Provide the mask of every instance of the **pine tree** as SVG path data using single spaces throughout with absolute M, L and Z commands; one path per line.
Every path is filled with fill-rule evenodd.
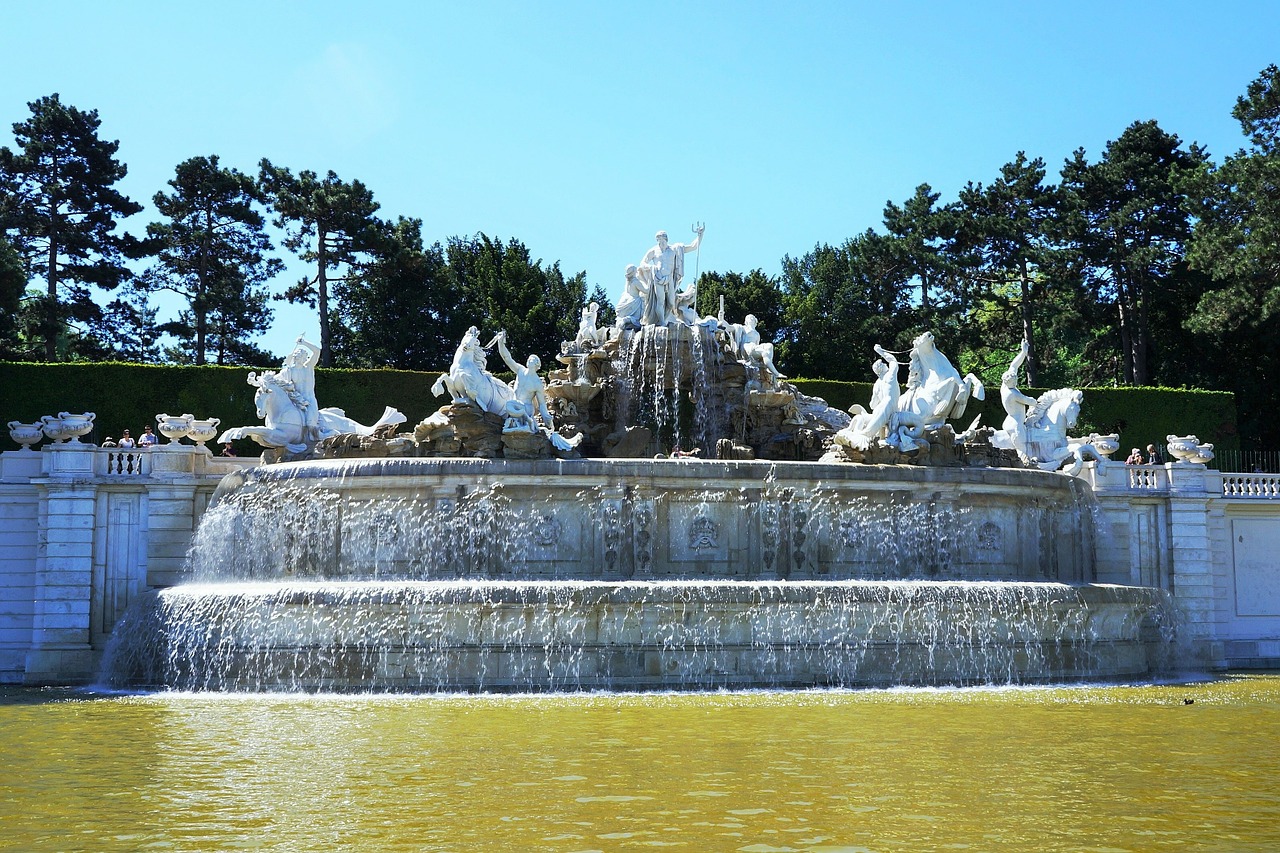
M 287 230 L 286 246 L 304 261 L 315 265 L 316 273 L 301 280 L 285 293 L 285 299 L 317 308 L 320 328 L 320 365 L 332 365 L 332 314 L 329 284 L 332 272 L 342 266 L 350 267 L 372 248 L 382 226 L 374 215 L 379 208 L 370 191 L 359 181 L 343 182 L 331 169 L 322 180 L 314 171 L 301 171 L 296 177 L 287 168 L 277 167 L 264 158 L 260 164 L 259 179 L 277 215 L 276 225 Z
M 58 334 L 68 321 L 84 323 L 101 319 L 101 311 L 92 298 L 91 286 L 112 290 L 131 276 L 123 260 L 141 253 L 138 242 L 127 235 L 116 235 L 117 220 L 139 212 L 142 208 L 113 187 L 126 175 L 127 168 L 115 158 L 120 144 L 99 139 L 100 121 L 96 110 L 87 112 L 62 103 L 57 93 L 28 104 L 32 117 L 12 126 L 18 150 L 0 147 L 0 184 L 11 194 L 4 225 L 24 261 L 29 278 L 43 278 L 46 297 L 35 303 L 41 311 L 39 326 L 46 361 L 58 359 Z
M 185 298 L 189 307 L 163 329 L 181 340 L 182 360 L 205 365 L 211 348 L 217 352 L 217 363 L 222 364 L 249 337 L 268 328 L 271 317 L 263 284 L 284 267 L 281 260 L 267 256 L 273 247 L 258 207 L 265 199 L 255 179 L 234 169 L 221 167 L 217 156 L 191 158 L 177 165 L 175 177 L 168 182 L 173 192 L 155 194 L 154 205 L 166 220 L 148 225 L 148 237 L 158 248 L 157 261 L 142 278 L 142 285 L 150 290 L 167 289 Z M 210 326 L 217 317 L 217 331 Z

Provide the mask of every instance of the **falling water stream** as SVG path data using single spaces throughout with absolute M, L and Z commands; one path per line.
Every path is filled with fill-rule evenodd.
M 1063 583 L 1031 562 L 1032 576 L 1010 577 L 1011 572 L 989 514 L 957 500 L 887 501 L 814 483 L 806 492 L 770 473 L 750 487 L 688 489 L 678 498 L 658 487 L 649 499 L 609 500 L 610 483 L 557 495 L 504 482 L 465 488 L 434 485 L 439 480 L 375 474 L 358 464 L 274 471 L 265 480 L 224 493 L 204 517 L 191 551 L 191 583 L 147 594 L 116 629 L 104 663 L 104 684 L 181 690 L 332 691 L 551 691 L 1023 683 L 1153 674 L 1177 666 L 1177 619 L 1166 592 L 1145 588 Z M 1038 501 L 1019 509 L 1015 526 L 1057 542 L 1054 524 L 1087 528 L 1088 516 Z M 759 541 L 734 553 L 756 556 L 725 560 L 731 522 Z M 707 463 L 664 463 L 695 475 Z M 393 482 L 422 485 L 388 491 L 378 486 Z

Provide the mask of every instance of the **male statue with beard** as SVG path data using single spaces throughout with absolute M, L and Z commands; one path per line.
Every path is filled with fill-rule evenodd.
M 684 275 L 684 256 L 686 252 L 695 251 L 699 248 L 705 228 L 699 224 L 694 226 L 695 240 L 688 244 L 669 243 L 667 232 L 659 231 L 656 235 L 656 245 L 646 252 L 639 266 L 644 278 L 652 280 L 650 296 L 650 310 L 645 312 L 646 316 L 653 318 L 655 324 L 667 325 L 681 321 L 680 306 L 681 297 L 687 303 L 689 299 L 688 294 L 682 294 L 679 289 Z M 694 292 L 691 286 L 690 293 Z

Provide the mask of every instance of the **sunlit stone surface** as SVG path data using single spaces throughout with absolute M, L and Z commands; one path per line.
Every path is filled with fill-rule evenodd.
M 1087 489 L 1075 478 L 1035 471 L 735 462 L 407 460 L 285 464 L 259 468 L 228 484 L 201 524 L 191 559 L 198 584 L 160 591 L 119 625 L 106 665 L 111 684 L 221 690 L 563 690 L 1032 682 L 1093 677 L 1145 677 L 1170 665 L 1175 625 L 1166 594 L 1154 589 L 1092 585 L 1093 528 Z

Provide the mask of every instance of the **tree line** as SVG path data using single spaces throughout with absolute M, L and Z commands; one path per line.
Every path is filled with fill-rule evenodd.
M 119 232 L 118 224 L 144 208 L 114 188 L 128 170 L 117 158 L 118 142 L 100 139 L 98 112 L 77 109 L 54 94 L 28 104 L 32 116 L 12 126 L 16 146 L 0 148 L 0 359 L 39 361 L 107 360 L 201 364 L 271 364 L 277 358 L 254 345 L 253 337 L 270 327 L 273 298 L 308 304 L 318 311 L 322 365 L 430 369 L 446 365 L 472 317 L 490 317 L 507 328 L 512 344 L 534 352 L 553 352 L 576 331 L 578 312 L 587 297 L 585 271 L 566 277 L 557 263 L 534 259 L 524 243 L 479 234 L 425 246 L 421 219 L 383 219 L 371 190 L 360 181 L 285 168 L 263 158 L 254 176 L 221 164 L 217 155 L 193 157 L 178 164 L 166 188 L 152 198 L 160 219 L 147 225 L 143 237 Z M 266 226 L 269 220 L 281 230 L 283 247 L 305 264 L 309 274 L 277 295 L 269 283 L 285 269 Z M 179 295 L 183 306 L 176 318 L 160 323 L 150 297 L 160 290 Z M 165 334 L 177 342 L 161 349 Z M 602 291 L 591 296 L 607 303 Z
M 1269 423 L 1280 361 L 1280 190 L 1280 71 L 1272 64 L 1248 85 L 1231 112 L 1243 129 L 1245 144 L 1220 162 L 1151 121 L 1135 121 L 1095 157 L 1078 148 L 1052 175 L 1044 159 L 1019 152 L 987 182 L 969 182 L 950 200 L 922 183 L 910 198 L 885 205 L 882 222 L 844 241 L 781 259 L 780 272 L 707 272 L 699 280 L 699 310 L 714 315 L 721 295 L 731 316 L 755 313 L 789 374 L 866 381 L 873 343 L 904 349 L 920 330 L 933 330 L 956 362 L 995 384 L 1024 337 L 1031 343 L 1025 386 L 1162 385 L 1235 390 L 1246 441 L 1276 444 L 1280 428 Z M 97 111 L 80 111 L 54 94 L 29 104 L 31 116 L 13 126 L 15 146 L 0 148 L 0 359 L 53 361 L 78 359 L 235 364 L 273 363 L 251 341 L 269 325 L 275 297 L 310 304 L 318 312 L 324 365 L 434 370 L 446 366 L 465 327 L 482 316 L 507 329 L 516 349 L 548 355 L 573 334 L 580 305 L 592 298 L 611 315 L 607 293 L 533 256 L 523 243 L 479 234 L 426 244 L 419 218 L 383 219 L 371 190 L 359 181 L 281 167 L 264 158 L 252 176 L 222 165 L 215 154 L 185 160 L 152 203 L 160 218 L 135 237 L 117 227 L 143 207 L 114 189 L 126 172 L 115 143 L 101 140 Z M 266 227 L 269 220 L 281 230 L 283 245 L 309 272 L 277 296 L 270 286 L 284 267 Z M 161 289 L 177 293 L 184 305 L 177 318 L 159 323 L 149 297 Z

